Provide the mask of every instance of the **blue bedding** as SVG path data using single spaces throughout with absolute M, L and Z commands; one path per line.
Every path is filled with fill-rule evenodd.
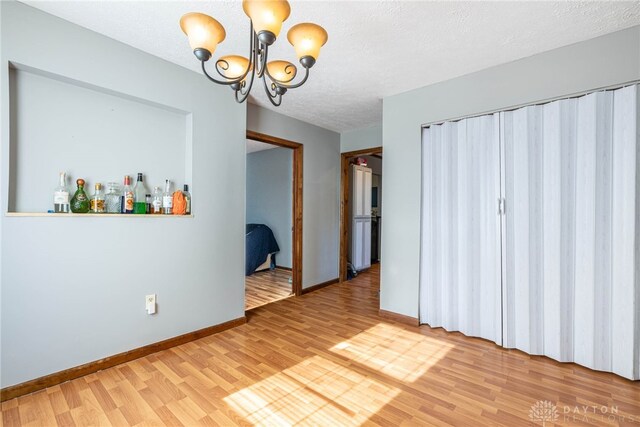
M 245 267 L 245 275 L 249 276 L 262 264 L 266 261 L 268 254 L 272 254 L 279 251 L 279 247 L 270 228 L 263 224 L 246 224 L 246 244 Z

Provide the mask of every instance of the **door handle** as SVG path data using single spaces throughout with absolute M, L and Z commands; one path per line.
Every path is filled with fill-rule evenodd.
M 504 215 L 505 213 L 505 199 L 503 198 L 499 198 L 497 199 L 498 203 L 498 215 Z

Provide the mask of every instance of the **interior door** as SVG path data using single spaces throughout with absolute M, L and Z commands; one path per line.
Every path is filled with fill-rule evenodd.
M 371 267 L 371 229 L 372 225 L 371 218 L 366 218 L 362 220 L 363 228 L 363 252 L 362 256 L 363 258 L 363 262 L 362 269 Z
M 360 271 L 363 267 L 364 263 L 363 254 L 364 256 L 364 221 L 360 218 L 353 219 L 352 228 L 353 231 L 352 236 L 352 263 L 355 269 Z
M 362 190 L 364 186 L 365 180 L 365 175 L 363 170 L 355 165 L 354 170 L 354 187 L 353 216 L 360 216 L 364 215 L 364 195 Z
M 372 202 L 371 198 L 372 194 L 371 189 L 372 191 L 372 171 L 370 170 L 363 171 L 364 177 L 363 182 L 363 186 L 360 190 L 362 191 L 364 199 L 363 200 L 363 214 L 361 215 L 370 216 L 371 214 L 371 206 Z
M 502 344 L 501 317 L 501 247 L 500 243 L 501 213 L 498 207 L 500 196 L 500 141 L 499 114 L 494 114 L 431 126 L 423 130 L 423 183 L 421 276 L 420 281 L 420 321 L 434 327 L 442 327 L 449 331 L 460 331 L 469 336 L 477 336 Z

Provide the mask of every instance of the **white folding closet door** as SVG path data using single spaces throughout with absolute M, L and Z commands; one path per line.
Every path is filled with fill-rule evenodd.
M 501 344 L 500 219 L 497 202 L 500 195 L 499 116 L 495 114 L 432 126 L 423 130 L 423 201 L 420 312 L 420 322 L 451 331 L 460 331 L 467 335 L 485 338 Z
M 504 154 L 504 194 L 507 202 L 505 219 L 503 303 L 504 311 L 504 346 L 519 349 L 531 354 L 544 354 L 561 361 L 573 361 L 594 369 L 614 372 L 628 378 L 639 379 L 638 298 L 636 281 L 638 260 L 634 245 L 638 235 L 636 206 L 637 192 L 637 87 L 631 86 L 620 90 L 594 93 L 575 99 L 563 100 L 501 113 Z
M 570 346 L 574 335 L 565 333 L 573 324 L 573 265 L 574 235 L 572 226 L 575 215 L 575 192 L 576 100 L 570 99 L 539 106 L 532 106 L 501 114 L 504 170 L 504 195 L 506 202 L 504 245 L 504 290 L 503 295 L 504 347 L 517 348 L 531 354 L 543 354 L 545 348 L 549 355 L 561 361 L 571 360 L 572 354 L 565 349 Z
M 611 282 L 613 286 L 611 292 L 611 334 L 611 371 L 630 379 L 640 380 L 640 151 L 638 145 L 640 141 L 640 98 L 637 85 L 614 91 L 613 122 L 612 213 L 612 249 Z

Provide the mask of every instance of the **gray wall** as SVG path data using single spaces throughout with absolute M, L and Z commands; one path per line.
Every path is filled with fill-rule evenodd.
M 247 129 L 304 144 L 303 171 L 303 288 L 309 287 L 338 277 L 339 240 L 339 185 L 340 163 L 340 134 L 311 124 L 300 121 L 254 105 L 249 104 L 247 115 Z M 291 93 L 287 96 L 302 96 Z M 287 102 L 286 96 L 283 102 Z
M 247 154 L 246 211 L 246 219 L 247 223 L 265 224 L 272 229 L 280 250 L 276 255 L 277 266 L 292 268 L 292 208 L 293 150 L 286 148 L 274 148 Z
M 113 95 L 113 107 L 122 107 L 122 99 L 183 115 L 188 143 L 183 159 L 191 159 L 192 171 L 182 166 L 185 176 L 191 176 L 194 218 L 70 217 L 0 217 L 1 387 L 5 387 L 194 330 L 244 316 L 244 191 L 246 154 L 245 149 L 246 106 L 236 104 L 227 89 L 208 83 L 203 76 L 14 1 L 0 2 L 0 193 L 3 212 L 8 208 L 9 177 L 16 164 L 10 165 L 9 60 L 55 75 L 56 79 Z M 45 143 L 65 148 L 55 169 L 78 168 L 63 130 L 51 133 Z M 52 190 L 56 183 L 47 164 L 32 164 L 30 168 L 33 182 Z M 65 122 L 85 132 L 83 119 L 95 119 L 91 108 L 75 110 L 75 119 Z M 144 313 L 144 296 L 156 292 L 159 312 L 152 317 Z M 17 150 L 32 146 L 19 132 L 14 135 Z M 100 150 L 108 147 L 94 147 L 96 167 L 112 170 L 100 161 Z M 52 122 L 61 114 L 50 101 Z M 115 123 L 125 136 L 129 122 Z M 52 200 L 49 193 L 43 207 Z M 30 209 L 44 209 L 35 203 Z
M 384 210 L 381 277 L 381 309 L 414 317 L 418 317 L 421 177 L 421 125 L 510 107 L 640 79 L 640 26 L 565 47 L 387 98 L 383 99 L 383 126 Z
M 382 146 L 382 124 L 381 123 L 368 127 L 342 132 L 340 135 L 340 148 L 341 152 L 346 152 L 359 150 L 369 148 Z

